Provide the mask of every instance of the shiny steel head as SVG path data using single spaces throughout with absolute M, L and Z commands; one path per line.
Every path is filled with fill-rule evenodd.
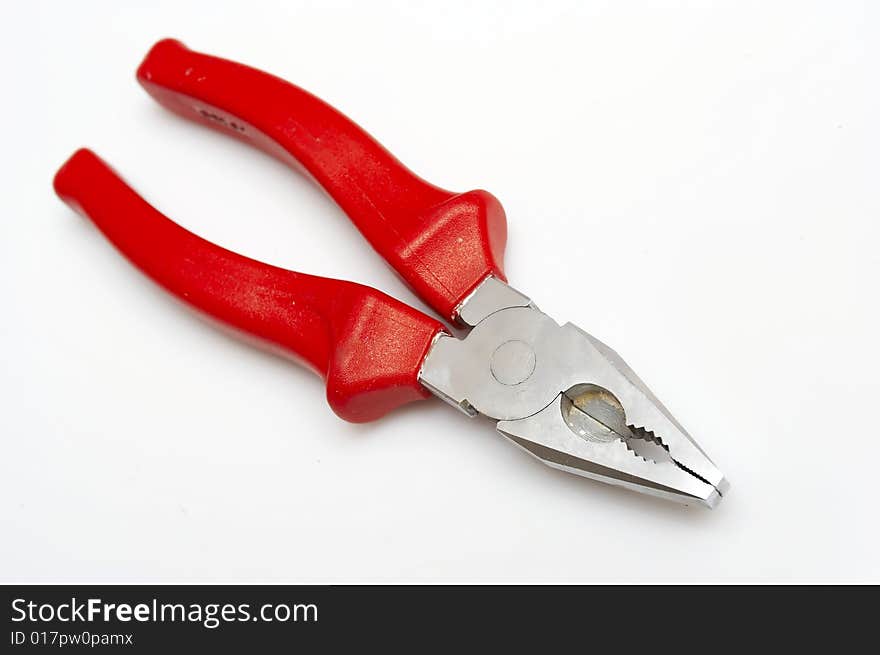
M 471 415 L 481 414 L 497 421 L 497 429 L 510 440 L 551 467 L 671 500 L 714 507 L 730 487 L 723 475 L 633 371 L 612 349 L 571 324 L 559 326 L 525 297 L 493 278 L 488 278 L 463 305 L 459 317 L 473 329 L 464 339 L 440 336 L 427 356 L 419 379 L 432 392 Z

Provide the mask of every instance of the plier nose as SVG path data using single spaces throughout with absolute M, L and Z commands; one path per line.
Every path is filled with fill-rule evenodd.
M 147 203 L 92 151 L 80 149 L 61 167 L 55 178 L 55 191 L 72 207 L 89 217 L 123 254 L 164 288 L 200 311 L 290 355 L 326 378 L 328 403 L 341 418 L 357 422 L 374 420 L 403 404 L 436 395 L 472 416 L 481 415 L 493 420 L 501 434 L 551 466 L 670 499 L 714 506 L 729 487 L 723 475 L 617 354 L 575 326 L 557 324 L 524 295 L 506 284 L 503 267 L 507 220 L 499 201 L 485 190 L 451 193 L 420 179 L 352 121 L 320 99 L 291 84 L 247 66 L 189 50 L 178 41 L 162 40 L 153 47 L 137 71 L 138 82 L 161 104 L 180 115 L 246 141 L 311 176 L 336 201 L 372 245 L 419 296 L 444 319 L 468 334 L 454 338 L 442 323 L 374 289 L 359 284 L 298 273 L 266 265 L 215 245 L 180 227 Z M 663 456 L 646 456 L 643 444 L 653 444 Z

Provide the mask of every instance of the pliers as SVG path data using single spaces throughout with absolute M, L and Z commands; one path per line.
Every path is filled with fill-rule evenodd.
M 485 190 L 451 193 L 418 178 L 356 124 L 317 97 L 274 76 L 237 63 L 192 51 L 176 40 L 163 40 L 154 45 L 136 72 L 138 81 L 154 99 L 175 113 L 248 142 L 307 174 L 323 187 L 413 291 L 464 336 L 459 339 L 440 322 L 372 288 L 355 283 L 307 275 L 260 263 L 215 245 L 178 226 L 146 202 L 91 151 L 81 148 L 59 170 L 53 183 L 57 193 L 71 207 L 87 216 L 128 259 L 162 286 L 203 313 L 287 353 L 325 378 L 328 404 L 343 420 L 369 422 L 404 404 L 435 395 L 468 415 L 489 418 L 503 436 L 552 467 L 667 499 L 714 507 L 728 491 L 728 481 L 678 422 L 614 350 L 572 324 L 559 325 L 526 296 L 507 284 L 502 265 L 507 233 L 505 214 L 498 200 Z

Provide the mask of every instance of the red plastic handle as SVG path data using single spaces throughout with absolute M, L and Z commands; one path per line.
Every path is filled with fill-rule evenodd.
M 397 406 L 429 396 L 418 381 L 419 368 L 435 336 L 444 328 L 439 322 L 374 289 L 354 283 L 301 274 L 267 265 L 223 249 L 181 228 L 146 202 L 90 150 L 78 150 L 58 171 L 54 183 L 57 194 L 74 209 L 88 216 L 118 249 L 149 276 L 177 296 L 210 316 L 293 354 L 326 378 L 328 402 L 340 418 L 361 423 L 378 418 Z
M 274 76 L 234 62 L 191 51 L 178 41 L 164 40 L 155 44 L 137 71 L 138 80 L 153 97 L 170 110 L 251 143 L 301 170 L 305 169 L 331 195 L 369 241 L 425 302 L 447 319 L 454 320 L 455 307 L 490 273 L 504 280 L 502 266 L 506 235 L 505 214 L 499 202 L 490 193 L 480 190 L 457 194 L 442 190 L 417 177 L 357 125 L 319 98 Z

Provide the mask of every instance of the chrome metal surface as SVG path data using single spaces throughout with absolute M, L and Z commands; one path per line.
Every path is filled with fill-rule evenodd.
M 493 276 L 487 276 L 478 286 L 459 306 L 456 311 L 456 322 L 462 326 L 472 328 L 492 313 L 501 309 L 518 306 L 528 306 L 532 303 L 529 298 Z
M 697 502 L 713 508 L 729 487 L 721 472 L 625 362 L 612 349 L 572 324 L 560 325 L 537 309 L 524 295 L 489 277 L 461 307 L 460 316 L 470 322 L 481 316 L 464 340 L 445 335 L 437 339 L 426 357 L 420 376 L 421 383 L 441 398 L 470 415 L 481 414 L 497 422 L 497 429 L 506 437 L 550 466 L 627 488 L 686 503 Z

